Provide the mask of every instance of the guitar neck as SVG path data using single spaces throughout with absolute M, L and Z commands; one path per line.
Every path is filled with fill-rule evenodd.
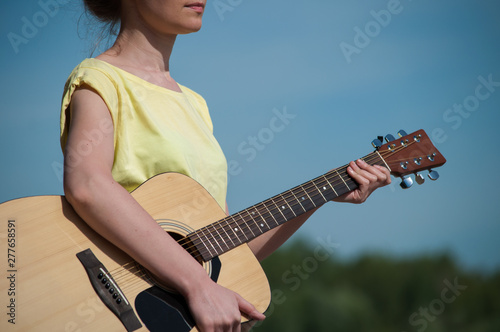
M 272 229 L 323 204 L 357 188 L 358 186 L 347 173 L 347 164 L 305 183 L 227 217 L 189 234 L 186 238 L 194 245 L 205 262 L 257 237 Z M 360 159 L 371 165 L 377 165 L 388 167 L 379 153 L 376 151 Z

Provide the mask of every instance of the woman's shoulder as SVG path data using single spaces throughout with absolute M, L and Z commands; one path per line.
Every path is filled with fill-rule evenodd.
M 106 103 L 111 112 L 118 104 L 120 80 L 118 76 L 114 73 L 112 68 L 102 61 L 92 58 L 88 58 L 80 62 L 72 71 L 66 81 L 63 92 L 62 103 L 62 112 L 64 113 L 69 106 L 71 102 L 74 92 L 81 88 L 91 89 L 101 97 Z
M 178 83 L 177 83 L 181 90 L 187 97 L 193 101 L 200 105 L 198 106 L 206 107 L 206 102 L 203 96 L 190 88 L 182 84 Z
M 116 72 L 112 66 L 105 62 L 94 58 L 86 58 L 77 65 L 72 71 L 68 79 L 68 80 L 85 77 L 91 77 L 96 76 L 102 78 L 103 75 L 115 81 L 117 77 Z
M 89 87 L 102 96 L 106 95 L 110 98 L 116 99 L 118 92 L 123 84 L 123 80 L 118 72 L 110 65 L 103 61 L 93 58 L 87 58 L 80 62 L 72 71 L 66 81 L 64 88 L 64 95 L 70 98 L 75 90 L 82 87 Z

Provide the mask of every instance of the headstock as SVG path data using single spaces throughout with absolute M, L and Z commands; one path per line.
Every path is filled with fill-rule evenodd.
M 387 144 L 382 144 L 382 136 L 375 139 L 372 144 L 377 150 L 389 168 L 392 175 L 397 176 L 402 178 L 401 188 L 408 189 L 413 184 L 413 180 L 408 176 L 414 172 L 416 182 L 421 185 L 425 180 L 423 176 L 416 173 L 425 170 L 429 171 L 428 177 L 432 180 L 436 180 L 439 176 L 437 172 L 431 169 L 442 166 L 447 161 L 434 146 L 423 129 L 407 135 L 402 129 L 397 133 L 400 138 L 396 138 L 390 134 L 385 137 Z

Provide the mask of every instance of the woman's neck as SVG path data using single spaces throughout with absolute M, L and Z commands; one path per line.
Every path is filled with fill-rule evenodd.
M 143 69 L 154 72 L 169 72 L 169 61 L 177 35 L 157 35 L 136 29 L 125 29 L 121 30 L 113 46 L 102 54 L 104 55 L 115 58 L 118 63 L 128 66 Z
M 131 28 L 126 28 L 121 30 L 113 46 L 96 58 L 107 62 L 156 85 L 172 90 L 180 92 L 180 88 L 175 81 L 170 75 L 169 61 L 177 35 L 159 35 L 139 29 Z

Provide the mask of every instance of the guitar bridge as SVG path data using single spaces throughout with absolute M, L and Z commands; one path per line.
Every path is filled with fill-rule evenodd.
M 120 320 L 127 330 L 129 332 L 136 330 L 142 327 L 141 323 L 135 314 L 133 309 L 129 302 L 110 274 L 101 262 L 100 262 L 89 248 L 77 254 L 76 255 L 84 267 L 89 277 L 91 283 L 94 289 L 101 300 Z

